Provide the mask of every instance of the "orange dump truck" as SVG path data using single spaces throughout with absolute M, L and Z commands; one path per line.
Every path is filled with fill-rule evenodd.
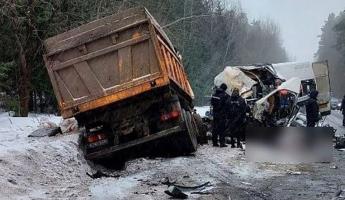
M 63 118 L 75 117 L 80 125 L 85 127 L 85 131 L 81 135 L 84 151 L 87 159 L 97 159 L 108 157 L 121 151 L 141 144 L 167 138 L 176 141 L 175 147 L 184 152 L 192 152 L 196 150 L 197 146 L 196 136 L 198 132 L 192 113 L 193 103 L 192 105 L 193 94 L 180 58 L 166 34 L 146 9 L 141 7 L 127 10 L 86 24 L 50 38 L 45 41 L 46 52 L 44 59 Z

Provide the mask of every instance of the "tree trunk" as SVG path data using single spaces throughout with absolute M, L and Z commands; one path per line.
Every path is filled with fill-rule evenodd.
M 16 33 L 16 42 L 19 49 L 19 62 L 20 60 L 19 66 L 20 64 L 19 71 L 19 91 L 18 90 L 19 96 L 19 106 L 20 104 L 19 112 L 19 116 L 23 117 L 27 117 L 29 112 L 30 91 L 30 86 L 31 72 L 27 63 L 25 52 L 24 50 L 21 42 L 18 35 Z
M 29 111 L 34 111 L 34 91 L 31 91 L 30 94 L 29 107 Z
M 40 91 L 39 95 L 39 99 L 40 103 L 39 104 L 40 108 L 40 112 L 43 113 L 44 113 L 44 105 L 45 105 L 43 101 L 43 91 Z
M 37 105 L 37 92 L 35 89 L 33 92 L 34 109 L 34 112 L 37 113 L 38 112 Z

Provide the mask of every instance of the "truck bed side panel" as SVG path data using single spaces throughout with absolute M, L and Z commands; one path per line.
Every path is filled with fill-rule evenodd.
M 159 48 L 164 59 L 164 65 L 168 74 L 170 80 L 171 80 L 190 96 L 193 98 L 194 96 L 193 92 L 189 83 L 187 79 L 187 76 L 184 70 L 184 68 L 180 60 L 176 54 L 164 41 L 157 33 L 158 42 L 159 44 Z

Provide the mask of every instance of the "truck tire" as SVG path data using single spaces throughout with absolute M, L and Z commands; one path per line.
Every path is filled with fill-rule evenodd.
M 197 114 L 194 114 L 192 115 L 197 127 L 198 131 L 197 138 L 198 144 L 206 144 L 208 143 L 207 134 L 207 125 L 203 122 L 201 116 Z
M 182 115 L 183 113 L 183 119 L 186 126 L 186 130 L 183 137 L 185 138 L 186 148 L 185 146 L 186 152 L 187 153 L 191 153 L 196 151 L 198 143 L 197 142 L 197 127 L 194 120 L 193 119 L 190 112 L 188 111 L 183 110 Z
M 85 130 L 83 130 L 79 133 L 78 138 L 78 144 L 79 148 L 84 155 L 84 157 L 87 153 L 86 150 L 85 135 Z

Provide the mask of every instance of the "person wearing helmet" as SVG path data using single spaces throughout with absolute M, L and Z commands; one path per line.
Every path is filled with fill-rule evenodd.
M 307 123 L 307 127 L 315 127 L 316 124 L 319 120 L 320 119 L 319 114 L 319 106 L 317 102 L 318 92 L 319 91 L 314 90 L 312 91 L 311 91 L 309 95 L 310 99 L 307 101 L 306 106 L 306 113 Z
M 217 88 L 215 92 L 212 96 L 211 103 L 212 108 L 213 106 L 213 125 L 212 138 L 213 146 L 219 147 L 218 141 L 218 137 L 219 139 L 220 147 L 226 147 L 225 140 L 225 135 L 224 135 L 226 120 L 226 110 L 225 105 L 226 107 L 226 101 L 229 97 L 229 95 L 225 92 L 227 89 L 227 85 L 223 83 L 224 84 L 221 84 L 219 88 Z

